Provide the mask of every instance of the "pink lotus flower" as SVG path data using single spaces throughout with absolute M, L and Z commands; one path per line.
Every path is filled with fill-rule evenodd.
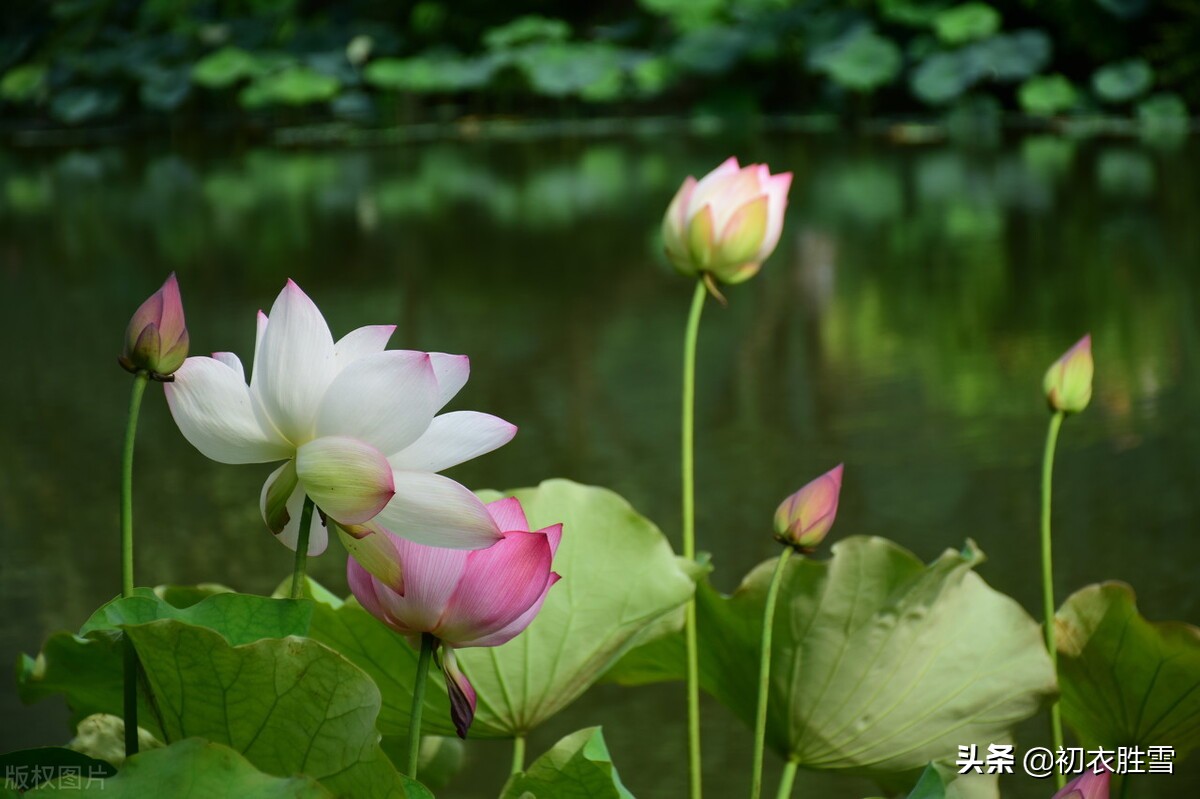
M 823 541 L 834 523 L 837 511 L 844 465 L 840 464 L 833 469 L 810 482 L 782 502 L 776 512 L 774 522 L 776 539 L 802 552 L 811 552 Z
M 376 577 L 353 558 L 348 560 L 347 573 L 351 591 L 365 609 L 396 631 L 411 638 L 415 646 L 423 632 L 434 636 L 445 647 L 441 660 L 452 702 L 452 716 L 459 735 L 465 738 L 475 711 L 476 694 L 459 668 L 453 651 L 458 648 L 496 646 L 506 643 L 525 629 L 538 613 L 551 587 L 561 578 L 550 569 L 562 535 L 561 523 L 532 532 L 519 501 L 508 497 L 485 506 L 502 533 L 502 539 L 486 549 L 467 551 L 426 546 L 392 536 L 384 537 L 392 546 L 391 556 L 403 574 L 403 593 Z
M 1084 774 L 1068 783 L 1051 798 L 1054 799 L 1109 799 L 1110 789 L 1111 772 L 1106 769 L 1102 769 L 1098 772 L 1089 769 Z
M 732 156 L 699 181 L 690 176 L 684 182 L 672 201 L 663 220 L 662 233 L 667 255 L 677 270 L 686 276 L 698 278 L 707 274 L 722 282 L 732 284 L 747 280 L 758 272 L 763 261 L 771 255 L 780 239 L 792 173 L 771 175 L 767 166 L 759 164 L 740 167 L 736 158 Z
M 187 358 L 166 390 L 170 410 L 184 437 L 210 459 L 231 464 L 285 461 L 264 483 L 259 506 L 269 529 L 289 548 L 296 549 L 303 499 L 306 494 L 326 516 L 348 526 L 368 526 L 355 541 L 378 529 L 441 547 L 484 548 L 500 539 L 500 531 L 480 500 L 468 488 L 436 473 L 500 447 L 513 437 L 517 428 L 496 416 L 465 410 L 435 415 L 463 387 L 470 371 L 467 356 L 385 349 L 395 326 L 365 326 L 335 342 L 319 309 L 290 279 L 267 315 L 260 312 L 252 374 L 248 386 L 241 360 L 233 353 Z M 318 515 L 314 513 L 307 554 L 318 555 L 326 549 L 328 534 Z
M 133 315 L 127 327 L 124 346 L 119 362 L 127 370 L 133 373 L 147 371 L 153 379 L 169 382 L 171 376 L 185 361 L 190 344 L 176 275 L 172 273 L 160 289 L 148 298 Z
M 1089 333 L 1075 344 L 1049 368 L 1044 377 L 1043 386 L 1048 402 L 1052 410 L 1068 413 L 1082 412 L 1091 400 L 1094 365 L 1091 349 L 1091 338 Z

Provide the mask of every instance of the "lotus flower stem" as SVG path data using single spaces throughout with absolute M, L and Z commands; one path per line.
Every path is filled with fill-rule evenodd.
M 777 799 L 787 799 L 791 796 L 798 765 L 797 760 L 789 759 L 785 765 L 777 794 Z
M 686 328 L 682 401 L 682 523 L 683 555 L 690 560 L 695 560 L 694 431 L 695 379 L 697 345 L 700 320 L 707 291 L 703 281 L 697 280 Z M 693 597 L 687 604 L 685 627 L 687 671 L 688 746 L 689 760 L 689 796 L 693 799 L 700 799 L 702 795 L 698 646 L 695 601 Z
M 513 740 L 513 754 L 511 774 L 515 775 L 523 771 L 525 758 L 526 740 L 523 735 L 516 735 Z
M 1055 626 L 1055 604 L 1053 582 L 1051 524 L 1052 473 L 1057 439 L 1064 416 L 1063 411 L 1057 411 L 1052 414 L 1046 439 L 1042 475 L 1041 538 L 1042 573 L 1046 646 L 1054 669 L 1057 675 L 1057 656 Z M 1063 734 L 1060 705 L 1056 699 L 1050 710 L 1052 747 L 1057 753 L 1063 747 Z M 1065 776 L 1056 770 L 1055 778 L 1058 790 L 1065 786 Z
M 133 460 L 140 407 L 150 375 L 144 370 L 139 370 L 135 376 L 131 396 L 122 458 L 121 489 L 121 545 L 122 597 L 132 597 L 134 589 L 132 494 Z M 124 701 L 125 749 L 127 757 L 138 753 L 137 694 L 137 656 L 131 642 L 126 638 L 124 654 Z
M 410 718 L 409 748 L 407 776 L 414 780 L 417 779 L 419 757 L 421 741 L 421 726 L 424 697 L 431 658 L 437 643 L 436 637 L 429 633 L 421 633 L 421 645 L 414 686 Z
M 760 659 L 758 700 L 755 720 L 754 759 L 752 775 L 751 799 L 758 799 L 761 795 L 763 766 L 765 751 L 765 732 L 770 679 L 771 656 L 773 625 L 779 589 L 786 565 L 793 551 L 792 547 L 786 547 L 778 559 L 768 590 L 763 620 Z
M 302 510 L 295 553 L 293 574 L 290 595 L 292 599 L 301 599 L 303 595 L 312 518 L 315 506 L 313 500 L 305 494 Z

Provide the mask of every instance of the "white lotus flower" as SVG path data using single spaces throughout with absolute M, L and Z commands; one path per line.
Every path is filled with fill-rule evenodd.
M 259 504 L 268 527 L 291 550 L 297 545 L 302 504 L 306 493 L 327 516 L 346 526 L 369 525 L 422 544 L 461 549 L 485 548 L 503 537 L 484 505 L 467 488 L 437 472 L 491 451 L 512 440 L 517 428 L 496 416 L 463 410 L 434 416 L 464 386 L 470 370 L 467 356 L 384 349 L 395 326 L 369 326 L 356 329 L 335 343 L 320 310 L 290 279 L 267 316 L 260 312 L 251 380 L 247 386 L 241 361 L 232 352 L 188 358 L 165 387 L 170 410 L 184 437 L 209 459 L 231 464 L 285 461 L 265 482 Z M 318 555 L 327 547 L 327 530 L 314 513 L 307 554 Z

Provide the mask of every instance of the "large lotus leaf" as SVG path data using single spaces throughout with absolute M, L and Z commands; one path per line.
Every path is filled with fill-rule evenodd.
M 945 10 L 937 14 L 933 21 L 934 28 L 939 39 L 948 44 L 955 45 L 986 38 L 999 31 L 1001 20 L 1000 14 L 988 4 L 977 2 L 969 2 Z
M 590 99 L 605 99 L 593 97 L 596 92 L 616 85 L 619 89 L 623 76 L 621 54 L 618 49 L 604 42 L 573 43 L 565 42 L 528 45 L 514 52 L 515 63 L 526 75 L 533 89 L 540 94 L 558 98 L 578 93 Z
M 89 775 L 98 778 L 110 777 L 118 771 L 111 763 L 69 748 L 55 747 L 40 747 L 0 754 L 0 789 L 6 785 L 16 791 L 28 791 L 40 784 L 64 778 L 70 779 L 82 775 Z M 5 795 L 0 791 L 0 797 Z
M 63 695 L 72 711 L 73 722 L 97 713 L 123 715 L 123 660 L 118 625 L 144 623 L 159 619 L 171 618 L 214 629 L 232 644 L 243 644 L 263 638 L 305 634 L 312 611 L 311 603 L 232 593 L 219 593 L 198 601 L 189 593 L 188 598 L 192 603 L 182 608 L 171 604 L 149 589 L 138 588 L 133 597 L 115 599 L 97 610 L 77 635 L 65 631 L 50 635 L 37 659 L 23 655 L 18 665 L 18 690 L 22 701 L 29 703 L 57 694 Z M 153 712 L 144 695 L 140 695 L 139 721 L 141 726 L 160 736 Z M 184 596 L 180 589 L 170 589 L 176 599 Z
M 1200 628 L 1180 622 L 1149 622 L 1137 612 L 1135 593 L 1126 584 L 1111 582 L 1086 587 L 1068 598 L 1056 615 L 1062 715 L 1087 746 L 1173 746 L 1178 760 L 1200 743 Z
M 196 736 L 232 747 L 260 770 L 280 777 L 301 773 L 314 777 L 336 795 L 365 799 L 428 795 L 424 789 L 401 776 L 382 752 L 375 724 L 380 705 L 379 691 L 367 675 L 342 656 L 318 642 L 297 637 L 269 638 L 235 647 L 214 630 L 169 619 L 123 627 L 134 644 L 154 696 L 167 741 Z
M 1154 81 L 1154 71 L 1144 59 L 1130 59 L 1124 61 L 1107 65 L 1101 68 L 1092 77 L 1092 88 L 1102 100 L 1111 103 L 1123 103 L 1135 99 L 1150 89 Z
M 600 728 L 595 727 L 580 730 L 562 739 L 530 766 L 525 772 L 514 775 L 502 791 L 501 799 L 564 799 L 571 796 L 580 799 L 633 799 L 633 795 L 623 785 L 610 756 Z
M 1018 97 L 1022 109 L 1028 114 L 1045 116 L 1057 114 L 1072 108 L 1077 102 L 1077 92 L 1070 80 L 1060 74 L 1052 74 L 1033 77 L 1023 83 L 1019 88 Z
M 244 107 L 253 109 L 271 105 L 282 105 L 301 106 L 328 101 L 335 97 L 342 85 L 336 77 L 322 73 L 308 66 L 292 65 L 259 77 L 239 93 L 239 101 Z
M 890 40 L 881 36 L 863 26 L 842 39 L 823 48 L 813 56 L 812 63 L 815 68 L 827 74 L 838 84 L 853 91 L 868 92 L 893 81 L 898 74 L 902 64 L 902 56 L 898 47 Z
M 86 770 L 26 794 L 28 798 L 90 796 L 99 799 L 143 799 L 147 797 L 170 797 L 174 799 L 213 799 L 220 797 L 243 799 L 334 799 L 335 795 L 310 778 L 303 776 L 276 777 L 262 773 L 236 752 L 228 747 L 194 738 L 189 738 L 166 748 L 156 749 L 133 756 L 119 773 L 109 778 L 92 778 Z
M 561 522 L 564 534 L 552 566 L 563 578 L 552 588 L 540 613 L 525 631 L 503 646 L 461 650 L 459 661 L 480 696 L 475 725 L 480 734 L 500 736 L 524 735 L 580 696 L 653 625 L 687 602 L 694 592 L 693 569 L 676 556 L 660 530 L 616 494 L 608 490 L 559 479 L 546 481 L 536 488 L 515 490 L 534 529 Z
M 536 15 L 526 15 L 517 18 L 501 26 L 487 30 L 483 35 L 483 41 L 488 50 L 503 50 L 538 42 L 566 41 L 572 32 L 569 24 L 559 19 L 552 19 Z
M 233 46 L 229 46 L 208 54 L 195 63 L 191 71 L 191 79 L 196 83 L 209 89 L 221 89 L 226 88 L 244 79 L 257 77 L 266 73 L 277 62 L 274 58 L 252 53 Z
M 497 59 L 490 56 L 470 58 L 447 54 L 414 56 L 406 59 L 388 58 L 378 59 L 368 64 L 364 71 L 364 78 L 370 84 L 381 89 L 416 92 L 454 92 L 480 88 L 490 81 L 499 63 Z
M 972 543 L 962 552 L 948 551 L 928 566 L 894 543 L 875 537 L 852 537 L 835 544 L 829 561 L 794 558 L 785 569 L 775 623 L 767 733 L 769 744 L 783 756 L 797 759 L 807 768 L 850 771 L 881 777 L 920 769 L 930 762 L 956 756 L 958 745 L 1004 741 L 1014 725 L 1033 714 L 1056 688 L 1038 625 L 1010 598 L 989 587 L 972 569 L 984 558 Z M 750 725 L 756 708 L 758 656 L 765 596 L 775 560 L 753 569 L 733 595 L 725 598 L 704 582 L 697 591 L 702 685 Z M 682 677 L 683 658 L 679 635 L 632 652 L 613 679 L 634 684 Z

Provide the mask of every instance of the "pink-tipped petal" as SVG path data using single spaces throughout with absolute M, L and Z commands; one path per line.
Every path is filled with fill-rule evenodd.
M 706 205 L 691 217 L 687 233 L 688 251 L 692 262 L 698 270 L 704 271 L 711 267 L 715 253 L 715 237 L 714 216 L 712 207 Z
M 715 190 L 719 190 L 719 194 L 708 198 L 707 203 L 714 208 L 714 227 L 719 232 L 724 230 L 738 210 L 760 196 L 766 196 L 753 169 L 749 167 L 713 186 Z
M 471 684 L 459 666 L 453 649 L 447 646 L 444 650 L 442 664 L 451 706 L 451 717 L 459 737 L 465 739 L 474 717 L 477 703 L 476 694 Z
M 174 381 L 164 385 L 171 413 L 185 438 L 205 456 L 223 463 L 257 463 L 281 460 L 291 457 L 291 448 L 274 429 L 263 427 L 259 422 L 250 392 L 238 373 L 225 363 L 206 357 L 195 357 L 187 359 L 176 372 Z
M 1104 768 L 1099 771 L 1095 771 L 1089 768 L 1082 775 L 1067 783 L 1052 799 L 1109 799 L 1112 772 Z
M 395 496 L 379 514 L 376 519 L 379 524 L 402 538 L 427 545 L 463 549 L 481 549 L 489 546 L 500 538 L 500 534 L 482 502 L 471 492 L 459 483 L 440 475 L 425 472 L 395 471 L 394 476 Z
M 390 626 L 394 626 L 394 622 L 385 610 L 376 593 L 376 584 L 371 573 L 366 570 L 354 557 L 347 558 L 347 580 L 352 594 L 362 607 L 372 615 Z
M 504 627 L 487 635 L 461 644 L 462 647 L 483 647 L 498 646 L 508 642 L 528 628 L 540 611 L 550 590 L 562 577 L 556 573 L 551 573 L 542 594 L 527 611 Z
M 544 592 L 549 578 L 552 555 L 547 537 L 543 534 L 524 532 L 506 533 L 503 539 L 487 549 L 471 553 L 458 586 L 451 598 L 438 636 L 450 644 L 477 639 L 503 629 L 525 613 Z
M 558 523 L 553 525 L 534 531 L 546 535 L 548 541 L 550 545 L 552 555 L 556 555 L 559 544 L 560 544 L 563 532 L 563 523 Z
M 335 355 L 339 368 L 343 368 L 358 358 L 384 351 L 395 329 L 396 325 L 373 325 L 358 328 L 347 334 L 337 341 L 335 345 Z
M 303 442 L 312 436 L 318 407 L 337 371 L 334 354 L 334 343 L 326 323 L 315 303 L 290 279 L 272 307 L 268 324 L 262 335 L 251 384 L 251 389 L 278 430 L 293 443 Z
M 470 372 L 470 362 L 468 356 L 434 352 L 429 353 L 438 384 L 438 398 L 437 411 L 445 406 L 462 388 L 468 380 Z
M 462 578 L 471 552 L 466 550 L 427 546 L 394 537 L 390 539 L 406 572 L 404 597 L 386 596 L 389 610 L 413 630 L 437 633 L 450 601 Z
M 418 439 L 389 458 L 394 468 L 400 470 L 439 472 L 497 449 L 510 441 L 516 434 L 517 428 L 509 422 L 489 414 L 470 411 L 456 411 L 436 416 Z
M 160 289 L 161 308 L 158 326 L 164 346 L 171 347 L 186 331 L 186 327 L 183 306 L 178 283 L 175 273 L 173 271 Z
M 761 262 L 773 253 L 781 237 L 787 204 L 788 194 L 792 182 L 793 176 L 790 172 L 771 176 L 767 181 L 766 190 L 769 200 L 769 213 L 767 230 L 762 243 L 754 260 Z
M 673 257 L 686 255 L 685 233 L 687 226 L 687 211 L 691 195 L 697 185 L 697 181 L 689 175 L 685 180 L 673 198 L 663 219 L 662 228 L 663 243 L 668 253 Z
M 345 524 L 361 524 L 375 517 L 394 496 L 393 472 L 386 458 L 381 452 L 365 442 L 348 436 L 326 436 L 310 441 L 298 448 L 296 456 L 296 471 L 302 488 L 320 509 L 329 516 Z
M 769 210 L 767 195 L 761 195 L 737 209 L 723 229 L 719 238 L 717 261 L 723 265 L 738 265 L 751 262 L 755 259 L 767 230 Z
M 741 168 L 736 157 L 731 156 L 699 180 L 689 198 L 686 215 L 690 219 L 700 208 L 720 192 L 720 187 L 730 178 L 738 174 Z
M 417 440 L 429 427 L 437 407 L 437 382 L 429 355 L 424 352 L 389 350 L 362 357 L 348 364 L 330 384 L 317 410 L 315 432 L 317 436 L 339 435 L 352 436 L 367 442 L 380 451 L 388 454 L 398 452 Z
M 512 531 L 523 532 L 529 532 L 529 524 L 519 500 L 514 497 L 507 497 L 488 503 L 486 507 L 501 532 L 508 532 Z

